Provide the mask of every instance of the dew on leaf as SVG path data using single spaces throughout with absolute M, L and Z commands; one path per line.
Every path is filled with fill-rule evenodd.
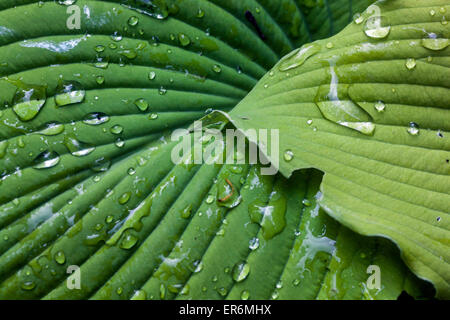
M 85 156 L 91 153 L 95 150 L 95 147 L 87 143 L 79 141 L 74 135 L 70 134 L 64 137 L 64 144 L 71 154 L 78 157 Z
M 33 161 L 33 168 L 38 169 L 45 169 L 50 168 L 55 166 L 59 163 L 60 159 L 60 157 L 58 153 L 54 151 L 50 151 L 46 150 L 48 151 L 44 151 L 37 156 Z
M 83 101 L 85 97 L 85 91 L 82 87 L 80 83 L 75 81 L 64 81 L 59 83 L 58 88 L 57 86 L 55 97 L 54 96 L 56 106 L 62 106 L 74 104 L 79 103 Z
M 131 26 L 135 26 L 139 23 L 139 19 L 135 16 L 131 16 L 128 20 L 128 24 Z
M 308 59 L 316 54 L 321 51 L 321 46 L 317 43 L 313 43 L 305 45 L 300 48 L 295 50 L 283 58 L 279 66 L 279 70 L 283 72 L 302 66 Z
M 145 111 L 147 110 L 149 105 L 147 101 L 145 99 L 141 98 L 136 100 L 135 100 L 134 104 L 137 106 L 140 111 Z
M 409 126 L 407 130 L 407 132 L 411 135 L 415 136 L 419 134 L 420 130 L 418 124 L 414 122 L 410 122 Z
M 250 271 L 250 265 L 246 262 L 239 262 L 233 267 L 232 276 L 233 280 L 236 282 L 241 282 L 245 280 L 248 276 Z
M 59 264 L 64 264 L 66 262 L 66 258 L 64 252 L 62 251 L 58 251 L 55 255 L 54 257 L 56 262 Z
M 369 18 L 368 18 L 364 26 L 364 32 L 369 38 L 378 39 L 383 39 L 387 37 L 389 35 L 391 28 L 388 24 L 386 18 L 382 16 L 373 16 Z
M 83 120 L 83 123 L 90 125 L 99 125 L 108 122 L 110 118 L 109 117 L 109 116 L 104 113 L 98 112 L 93 112 L 95 113 L 90 113 L 85 116 Z
M 127 203 L 130 200 L 131 196 L 131 192 L 129 191 L 124 193 L 119 197 L 120 198 L 118 200 L 119 204 L 123 205 Z
M 407 59 L 405 64 L 407 69 L 411 70 L 415 68 L 416 66 L 416 60 L 412 58 L 409 58 Z
M 121 134 L 123 131 L 123 127 L 119 125 L 114 125 L 114 126 L 110 128 L 110 132 L 116 135 Z

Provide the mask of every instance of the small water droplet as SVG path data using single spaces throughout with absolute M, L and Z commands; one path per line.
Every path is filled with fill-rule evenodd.
M 156 72 L 152 71 L 150 71 L 148 76 L 149 80 L 154 80 L 156 77 Z
M 129 191 L 124 193 L 119 197 L 120 198 L 118 200 L 119 204 L 123 205 L 127 203 L 130 200 L 131 196 L 131 192 Z
M 122 36 L 118 31 L 115 31 L 111 36 L 111 38 L 112 40 L 117 42 L 121 41 L 123 37 Z
M 415 136 L 419 134 L 420 130 L 418 124 L 414 122 L 410 122 L 409 127 L 407 130 L 407 132 L 411 135 Z
M 250 296 L 250 295 L 249 291 L 245 290 L 244 289 L 241 293 L 241 300 L 248 300 Z
M 66 258 L 64 252 L 62 251 L 58 251 L 55 255 L 54 257 L 56 262 L 59 264 L 64 264 L 66 262 Z
M 197 12 L 197 13 L 196 17 L 199 18 L 203 18 L 205 14 L 204 9 L 203 11 L 200 7 Z
M 64 124 L 63 124 L 56 122 L 52 122 L 44 124 L 43 129 L 40 130 L 36 133 L 48 136 L 52 136 L 57 135 L 63 132 L 65 128 Z
M 415 68 L 416 66 L 416 60 L 412 58 L 407 58 L 405 66 L 406 64 L 407 69 L 411 70 Z
M 114 126 L 110 128 L 110 132 L 116 135 L 121 134 L 123 131 L 123 127 L 119 125 L 114 125 Z
M 104 51 L 105 50 L 105 46 L 101 45 L 98 45 L 94 47 L 94 50 L 98 53 L 100 53 Z
M 153 113 L 149 115 L 149 119 L 152 120 L 154 120 L 158 118 L 158 114 L 157 113 Z
M 259 248 L 259 244 L 260 244 L 259 238 L 256 237 L 252 238 L 249 242 L 249 249 L 253 251 Z
M 181 45 L 185 47 L 189 45 L 191 42 L 189 37 L 183 33 L 181 33 L 178 35 L 178 39 Z
M 377 101 L 374 105 L 375 110 L 378 112 L 384 112 L 386 108 L 386 106 L 384 102 L 382 101 Z
M 135 26 L 139 23 L 139 19 L 135 16 L 131 16 L 128 20 L 128 24 L 131 26 Z
M 147 101 L 145 99 L 141 98 L 139 99 L 137 99 L 134 103 L 138 108 L 138 109 L 142 111 L 146 111 L 147 110 L 149 105 Z
M 208 195 L 206 199 L 206 203 L 208 204 L 212 204 L 214 202 L 215 198 L 213 195 Z
M 96 76 L 96 80 L 97 84 L 101 85 L 102 84 L 106 81 L 105 80 L 104 76 L 98 75 L 100 76 Z
M 221 73 L 222 69 L 219 65 L 216 64 L 212 66 L 212 70 L 216 73 Z
M 46 89 L 44 86 L 32 85 L 28 85 L 18 81 L 11 80 L 9 81 L 16 85 L 17 89 L 13 98 L 13 110 L 20 120 L 24 121 L 28 121 L 34 119 L 42 108 L 46 101 Z
M 79 141 L 74 135 L 70 134 L 64 137 L 64 144 L 72 155 L 78 157 L 85 156 L 91 153 L 96 149 L 92 146 L 87 143 Z
M 288 162 L 289 162 L 293 159 L 294 155 L 293 151 L 291 150 L 286 150 L 284 154 L 284 160 Z
M 356 13 L 353 18 L 353 21 L 356 22 L 354 23 L 358 25 L 362 23 L 363 21 L 364 23 L 364 18 L 360 13 Z

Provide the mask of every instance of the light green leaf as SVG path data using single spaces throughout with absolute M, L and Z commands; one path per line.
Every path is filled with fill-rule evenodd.
M 448 299 L 450 295 L 450 163 L 450 99 L 449 68 L 450 64 L 449 29 L 448 24 L 450 8 L 446 0 L 419 1 L 393 0 L 378 2 L 336 36 L 308 44 L 285 57 L 261 80 L 255 88 L 230 114 L 233 124 L 243 131 L 250 128 L 280 129 L 280 152 L 288 155 L 280 160 L 280 170 L 287 178 L 295 170 L 303 168 L 316 168 L 326 172 L 321 187 L 323 195 L 319 203 L 330 215 L 349 228 L 364 235 L 376 235 L 391 239 L 399 246 L 405 263 L 421 278 L 431 281 L 436 287 L 438 297 Z

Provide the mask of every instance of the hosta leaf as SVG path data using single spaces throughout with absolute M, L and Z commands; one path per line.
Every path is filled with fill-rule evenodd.
M 450 224 L 449 220 L 450 186 L 449 144 L 450 124 L 449 98 L 450 34 L 448 23 L 450 8 L 446 0 L 421 1 L 394 0 L 377 3 L 336 36 L 309 44 L 285 57 L 262 79 L 256 87 L 230 114 L 234 124 L 243 131 L 250 128 L 280 129 L 280 172 L 289 177 L 294 170 L 313 167 L 326 172 L 321 187 L 323 194 L 320 203 L 326 211 L 344 225 L 364 235 L 379 235 L 393 240 L 400 248 L 406 264 L 420 277 L 431 281 L 436 287 L 438 297 L 450 298 Z
M 428 289 L 406 269 L 393 246 L 383 240 L 358 236 L 325 215 L 315 203 L 321 176 L 317 171 L 302 171 L 289 181 L 281 176 L 262 177 L 256 165 L 174 165 L 170 155 L 176 143 L 169 138 L 175 128 L 188 126 L 212 108 L 225 111 L 231 110 L 281 56 L 309 40 L 331 35 L 343 28 L 357 12 L 373 1 L 346 0 L 317 2 L 287 0 L 271 1 L 168 1 L 99 1 L 87 0 L 67 1 L 3 0 L 0 6 L 0 104 L 0 299 L 91 299 L 246 298 L 324 299 L 333 298 L 396 298 L 404 290 L 416 297 L 426 297 Z M 378 264 L 382 271 L 382 286 L 379 290 L 366 288 L 367 265 Z M 68 267 L 80 265 L 81 289 L 71 291 L 67 285 Z M 68 27 L 69 9 L 64 3 L 77 5 L 81 14 L 80 29 Z M 273 213 L 267 217 L 258 211 L 261 206 Z

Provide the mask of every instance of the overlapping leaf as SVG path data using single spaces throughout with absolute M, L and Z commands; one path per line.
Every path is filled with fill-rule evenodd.
M 263 128 L 280 130 L 280 148 L 285 155 L 280 164 L 280 171 L 287 177 L 296 169 L 313 167 L 325 171 L 322 187 L 323 196 L 320 203 L 329 214 L 345 225 L 365 235 L 380 235 L 392 239 L 400 248 L 407 265 L 422 278 L 432 281 L 437 289 L 439 297 L 446 298 L 450 297 L 450 226 L 449 221 L 450 187 L 449 141 L 450 123 L 450 90 L 449 75 L 450 57 L 448 17 L 450 9 L 447 1 L 408 1 L 399 0 L 381 2 L 369 9 L 338 35 L 305 46 L 284 58 L 230 114 L 234 124 L 240 129 Z

